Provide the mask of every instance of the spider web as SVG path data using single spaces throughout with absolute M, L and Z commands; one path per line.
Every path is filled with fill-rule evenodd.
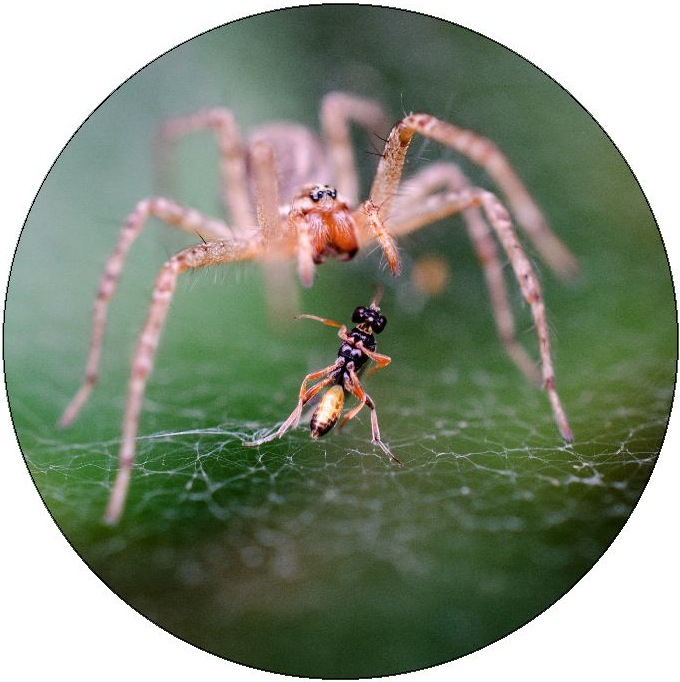
M 336 647 L 360 654 L 372 673 L 416 668 L 468 653 L 515 629 L 562 596 L 601 556 L 627 520 L 651 473 L 664 436 L 673 393 L 674 363 L 641 354 L 632 373 L 630 360 L 609 364 L 594 383 L 585 368 L 569 377 L 568 386 L 590 387 L 568 401 L 577 441 L 568 446 L 560 444 L 544 395 L 519 380 L 514 373 L 436 362 L 425 368 L 410 363 L 398 349 L 402 362 L 369 379 L 384 439 L 405 467 L 396 467 L 371 443 L 368 413 L 316 442 L 310 439 L 305 425 L 258 449 L 244 448 L 240 443 L 286 418 L 298 387 L 298 374 L 284 371 L 266 381 L 240 382 L 227 375 L 228 399 L 222 396 L 212 363 L 195 359 L 191 380 L 162 367 L 149 394 L 128 505 L 121 526 L 110 530 L 99 524 L 117 465 L 119 438 L 93 439 L 85 426 L 72 433 L 56 433 L 15 391 L 12 406 L 24 454 L 39 490 L 70 541 L 93 569 L 135 608 L 182 638 L 229 658 L 268 669 L 323 675 Z M 271 369 L 285 356 L 286 344 L 266 340 L 271 350 L 261 363 Z M 62 390 L 45 381 L 38 391 L 48 405 L 63 402 Z M 230 402 L 261 418 L 219 420 Z M 120 405 L 105 405 L 94 396 L 91 409 L 120 413 Z M 379 650 L 374 640 L 347 633 L 381 631 Z M 342 675 L 365 674 L 367 669 L 343 663 Z M 332 626 L 319 611 L 319 603 L 335 614 Z M 314 638 L 320 621 L 327 631 L 322 643 Z
M 507 515 L 507 500 L 531 500 L 559 489 L 581 489 L 576 493 L 568 492 L 544 519 L 531 521 L 547 527 L 578 513 L 573 499 L 595 489 L 609 503 L 605 513 L 623 520 L 630 513 L 653 467 L 666 427 L 673 388 L 659 388 L 642 395 L 638 386 L 632 404 L 621 404 L 621 387 L 629 375 L 627 366 L 612 366 L 605 378 L 613 387 L 610 395 L 584 393 L 570 408 L 574 416 L 585 414 L 603 426 L 599 432 L 565 447 L 558 443 L 541 394 L 521 390 L 522 404 L 502 401 L 512 388 L 513 379 L 475 370 L 470 378 L 475 390 L 457 405 L 453 416 L 436 388 L 455 393 L 461 380 L 454 369 L 443 369 L 436 375 L 411 386 L 409 405 L 389 405 L 384 398 L 378 405 L 384 438 L 406 466 L 402 469 L 389 464 L 379 450 L 371 445 L 368 415 L 318 442 L 311 442 L 304 424 L 297 430 L 254 451 L 242 447 L 240 442 L 276 425 L 276 414 L 285 417 L 292 392 L 280 391 L 270 407 L 273 421 L 228 421 L 207 427 L 157 431 L 139 438 L 129 515 L 136 517 L 132 534 L 138 538 L 155 529 L 145 531 L 143 518 L 147 510 L 173 521 L 185 514 L 206 514 L 221 520 L 255 516 L 264 523 L 298 496 L 305 497 L 303 516 L 309 521 L 330 507 L 356 509 L 356 504 L 380 507 L 370 517 L 375 537 L 394 523 L 398 505 L 404 505 L 417 488 L 422 506 L 434 505 L 441 512 L 431 526 L 433 533 L 453 523 L 465 525 L 466 530 L 500 532 L 522 527 L 528 520 Z M 78 516 L 99 517 L 117 465 L 118 440 L 70 442 L 65 439 L 38 438 L 25 455 L 36 478 L 45 480 L 44 497 L 78 509 Z M 196 407 L 178 409 L 176 404 L 164 405 L 155 398 L 146 405 L 152 415 L 209 424 L 211 415 Z M 409 549 L 409 532 L 402 533 L 403 545 L 391 547 L 396 571 L 420 565 L 419 552 Z M 364 533 L 342 533 L 346 540 L 330 554 L 352 552 L 345 544 L 354 536 L 358 547 L 366 548 Z M 364 499 L 356 489 L 357 478 L 372 492 Z M 271 399 L 271 392 L 263 386 L 255 401 Z M 78 481 L 72 494 L 67 483 L 72 477 Z M 82 484 L 92 490 L 83 500 Z M 378 555 L 382 548 L 369 544 Z M 328 557 L 328 547 L 318 551 Z
M 527 384 L 506 359 L 485 319 L 478 322 L 477 300 L 461 295 L 455 319 L 444 305 L 427 308 L 426 336 L 421 313 L 394 315 L 380 349 L 393 357 L 393 364 L 368 379 L 365 386 L 376 402 L 383 438 L 405 466 L 396 468 L 371 441 L 367 411 L 315 443 L 305 426 L 255 450 L 240 443 L 273 428 L 290 414 L 304 373 L 327 365 L 338 338 L 323 325 L 294 326 L 293 337 L 274 334 L 263 319 L 248 320 L 248 336 L 235 336 L 230 325 L 249 310 L 247 287 L 234 311 L 202 290 L 214 283 L 205 277 L 187 280 L 186 289 L 226 321 L 208 325 L 186 296 L 177 296 L 147 397 L 128 503 L 120 526 L 106 529 L 100 522 L 116 471 L 127 354 L 110 350 L 132 341 L 139 323 L 111 324 L 102 382 L 72 430 L 56 431 L 53 422 L 69 399 L 64 387 L 81 369 L 82 357 L 53 333 L 60 311 L 47 314 L 38 355 L 16 338 L 9 349 L 8 387 L 21 446 L 37 487 L 67 538 L 98 575 L 138 611 L 189 642 L 248 665 L 309 676 L 385 674 L 422 667 L 470 653 L 517 628 L 558 599 L 593 565 L 620 531 L 648 481 L 663 439 L 673 394 L 675 365 L 661 332 L 622 328 L 604 344 L 593 344 L 586 364 L 558 357 L 572 372 L 557 372 L 577 440 L 570 447 L 561 444 L 545 395 Z M 581 311 L 579 324 L 590 338 L 597 338 L 597 323 Z M 306 309 L 339 319 L 341 313 L 307 302 Z M 321 281 L 315 287 L 325 302 L 334 298 Z M 361 300 L 372 283 L 363 283 L 351 300 Z M 28 309 L 16 308 L 15 323 L 18 329 Z M 62 369 L 53 358 L 71 356 Z

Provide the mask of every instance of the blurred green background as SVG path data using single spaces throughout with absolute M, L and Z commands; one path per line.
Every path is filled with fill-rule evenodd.
M 419 15 L 379 8 L 330 6 L 280 11 L 217 28 L 167 53 L 123 84 L 84 123 L 61 154 L 36 199 L 20 239 L 6 306 L 6 377 L 13 417 L 23 453 L 45 503 L 76 551 L 109 586 L 139 612 L 184 640 L 226 658 L 263 669 L 314 677 L 363 677 L 407 671 L 460 657 L 514 631 L 560 598 L 600 557 L 622 527 L 648 480 L 663 438 L 674 386 L 677 340 L 673 291 L 663 246 L 644 195 L 611 141 L 571 96 L 523 58 L 468 30 Z M 558 385 L 577 436 L 572 447 L 562 446 L 545 396 L 524 381 L 497 341 L 482 274 L 459 219 L 447 220 L 400 242 L 407 271 L 395 282 L 385 273 L 379 253 L 368 251 L 349 264 L 329 263 L 318 270 L 314 289 L 300 293 L 302 310 L 346 322 L 354 306 L 368 302 L 378 281 L 384 285 L 383 310 L 390 320 L 379 346 L 394 362 L 366 383 L 378 406 L 383 436 L 406 467 L 396 470 L 371 443 L 368 415 L 315 443 L 303 428 L 257 451 L 241 447 L 241 439 L 288 416 L 303 375 L 334 359 L 338 343 L 334 331 L 308 321 L 270 323 L 260 268 L 242 265 L 189 274 L 178 287 L 147 396 L 129 504 L 120 526 L 108 529 L 100 521 L 117 464 L 118 439 L 131 352 L 145 315 L 154 275 L 166 257 L 192 240 L 153 222 L 134 246 L 110 315 L 100 383 L 75 426 L 63 432 L 54 425 L 82 377 L 96 283 L 123 220 L 136 201 L 155 192 L 151 141 L 160 120 L 213 105 L 230 107 L 246 130 L 264 121 L 289 119 L 316 127 L 321 96 L 338 88 L 381 100 L 395 121 L 408 111 L 426 111 L 489 136 L 505 151 L 560 235 L 578 257 L 583 271 L 575 282 L 559 282 L 538 262 L 553 333 Z M 210 136 L 204 134 L 181 144 L 177 199 L 219 216 L 217 156 Z M 445 292 L 430 299 L 414 297 L 408 274 L 416 258 L 434 254 L 446 258 L 452 273 Z M 455 154 L 418 138 L 411 151 L 408 170 Z M 372 140 L 356 137 L 366 190 L 376 161 Z M 534 349 L 532 320 L 514 293 L 521 338 Z M 477 184 L 490 185 L 480 170 L 463 163 Z

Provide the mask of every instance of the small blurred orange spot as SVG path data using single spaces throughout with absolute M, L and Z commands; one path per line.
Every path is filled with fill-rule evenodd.
M 450 275 L 450 269 L 448 263 L 443 259 L 438 256 L 434 256 L 430 255 L 421 257 L 414 263 L 410 278 L 412 283 L 416 290 L 425 295 L 433 296 L 442 292 L 449 281 Z

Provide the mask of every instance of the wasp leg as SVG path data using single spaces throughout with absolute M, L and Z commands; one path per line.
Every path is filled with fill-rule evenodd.
M 355 372 L 351 370 L 348 378 L 345 382 L 345 389 L 356 397 L 359 403 L 346 414 L 340 425 L 341 428 L 346 422 L 355 417 L 364 406 L 367 406 L 371 411 L 372 442 L 376 443 L 388 457 L 388 458 L 403 467 L 403 464 L 389 449 L 386 444 L 382 441 L 379 428 L 375 404 L 371 397 L 365 392 Z
M 304 405 L 335 379 L 332 373 L 338 366 L 337 362 L 317 372 L 309 373 L 303 380 L 301 385 L 298 403 L 296 407 L 285 422 L 282 423 L 278 430 L 271 434 L 260 439 L 242 442 L 242 445 L 249 447 L 254 447 L 283 436 L 289 429 L 298 427 Z M 307 383 L 318 379 L 322 380 L 307 390 Z

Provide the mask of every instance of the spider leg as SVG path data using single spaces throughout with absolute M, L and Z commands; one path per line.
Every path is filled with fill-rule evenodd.
M 547 393 L 559 431 L 566 442 L 573 441 L 573 435 L 566 415 L 555 387 L 555 381 L 547 319 L 540 284 L 532 265 L 518 239 L 507 210 L 494 194 L 477 188 L 468 188 L 456 193 L 449 193 L 445 195 L 436 195 L 430 198 L 428 218 L 423 223 L 460 212 L 470 207 L 477 206 L 482 208 L 487 219 L 507 255 L 524 299 L 529 305 L 537 334 L 542 376 L 542 384 Z M 400 225 L 397 232 L 403 234 L 420 226 L 414 221 Z
M 260 139 L 254 139 L 251 148 L 252 172 L 254 180 L 258 223 L 265 239 L 271 242 L 282 235 L 283 224 L 280 213 L 280 199 L 276 166 L 276 159 L 274 149 L 267 141 Z
M 400 465 L 404 465 L 397 457 L 393 455 L 385 443 L 382 441 L 378 424 L 376 408 L 373 400 L 364 390 L 355 371 L 350 369 L 344 383 L 344 388 L 355 396 L 359 403 L 348 412 L 340 423 L 340 429 L 348 421 L 355 417 L 364 406 L 368 406 L 371 412 L 372 442 L 376 443 L 388 457 L 391 460 Z
M 260 240 L 242 241 L 231 240 L 211 242 L 194 246 L 180 252 L 166 262 L 156 279 L 150 309 L 133 358 L 122 431 L 122 441 L 119 456 L 119 467 L 106 511 L 105 520 L 110 523 L 115 523 L 121 515 L 125 502 L 135 454 L 135 442 L 146 384 L 152 369 L 156 351 L 165 319 L 179 275 L 187 270 L 257 258 L 263 249 Z
M 417 133 L 454 149 L 482 167 L 499 186 L 506 198 L 511 209 L 539 252 L 552 269 L 562 277 L 571 277 L 578 271 L 578 264 L 568 249 L 549 228 L 542 213 L 503 153 L 488 139 L 427 114 L 409 114 L 394 126 L 390 133 L 371 188 L 370 199 L 384 215 L 390 215 L 391 202 L 397 193 L 402 174 L 405 156 L 413 136 Z
M 65 427 L 73 422 L 88 398 L 97 380 L 107 314 L 110 301 L 115 294 L 125 260 L 132 245 L 143 229 L 150 216 L 156 217 L 175 227 L 192 234 L 197 233 L 205 239 L 214 240 L 230 240 L 233 236 L 231 230 L 223 222 L 212 219 L 195 210 L 184 207 L 166 198 L 156 197 L 142 200 L 129 215 L 121 229 L 117 243 L 105 266 L 99 285 L 93 308 L 93 318 L 90 345 L 83 384 L 65 410 L 59 422 L 60 426 Z
M 326 386 L 334 381 L 335 377 L 332 372 L 339 367 L 339 363 L 338 361 L 321 370 L 316 371 L 305 376 L 300 387 L 298 404 L 286 420 L 281 425 L 277 431 L 272 434 L 256 440 L 242 442 L 242 445 L 249 447 L 254 447 L 281 437 L 289 430 L 298 426 L 301 418 L 303 407 Z M 308 382 L 317 380 L 322 379 L 316 384 L 307 390 Z
M 505 278 L 496 245 L 479 206 L 460 209 L 478 259 L 482 267 L 490 297 L 497 332 L 505 350 L 530 382 L 540 385 L 540 373 L 535 362 L 516 338 L 514 319 L 508 296 Z M 448 197 L 446 193 L 456 192 L 471 187 L 468 179 L 456 165 L 442 162 L 429 165 L 401 185 L 399 195 L 395 198 L 392 232 L 398 236 L 413 231 L 440 218 L 443 210 L 457 211 L 459 200 L 455 194 Z M 435 194 L 436 190 L 444 190 L 445 193 Z
M 212 131 L 215 135 L 219 152 L 222 198 L 225 210 L 232 220 L 237 234 L 245 235 L 258 225 L 266 239 L 273 243 L 283 233 L 284 225 L 279 212 L 280 198 L 274 148 L 265 131 L 254 134 L 247 146 L 242 141 L 232 111 L 220 108 L 215 108 L 168 120 L 159 129 L 156 140 L 157 156 L 157 167 L 167 175 L 175 168 L 171 158 L 172 145 L 182 136 L 201 131 Z M 275 247 L 265 253 L 263 272 L 270 316 L 276 321 L 289 317 L 296 308 L 297 293 L 289 263 L 278 257 L 281 251 Z M 254 195 L 255 212 L 250 194 Z
M 105 515 L 105 522 L 116 523 L 124 508 L 135 455 L 135 445 L 145 389 L 151 371 L 162 330 L 179 275 L 187 270 L 254 259 L 260 256 L 263 247 L 260 239 L 248 240 L 215 241 L 196 245 L 180 251 L 163 265 L 156 279 L 148 315 L 137 344 L 132 363 L 122 427 L 122 438 L 119 456 L 119 465 Z
M 350 122 L 354 121 L 371 132 L 382 134 L 388 129 L 386 114 L 380 104 L 373 101 L 342 92 L 331 92 L 323 98 L 320 112 L 321 124 L 329 156 L 334 172 L 334 183 L 342 195 L 346 197 L 352 206 L 356 206 L 358 202 L 359 181 L 356 169 L 352 142 L 350 132 Z
M 377 240 L 385 256 L 389 269 L 394 276 L 399 275 L 401 270 L 401 265 L 397 247 L 393 236 L 386 228 L 383 218 L 381 217 L 382 207 L 378 205 L 370 199 L 361 204 L 355 215 L 357 219 L 357 223 L 360 227 L 360 234 L 364 236 L 368 234 L 369 238 Z
M 280 248 L 281 239 L 286 237 L 285 233 L 288 225 L 281 215 L 281 197 L 277 167 L 277 156 L 274 146 L 267 139 L 254 134 L 250 148 L 250 171 L 253 182 L 258 225 L 269 247 L 264 254 L 263 273 L 269 316 L 274 324 L 290 318 L 294 311 L 299 309 L 299 297 L 294 274 L 287 251 Z
M 314 251 L 310 227 L 308 222 L 302 212 L 292 208 L 288 217 L 288 221 L 290 226 L 296 235 L 297 243 L 297 264 L 299 279 L 303 286 L 309 287 L 313 284 L 315 266 L 314 259 Z
M 548 395 L 560 433 L 566 442 L 573 441 L 573 434 L 555 386 L 555 379 L 550 346 L 549 330 L 545 308 L 539 281 L 528 257 L 519 242 L 508 212 L 496 196 L 487 191 L 479 191 L 478 195 L 486 215 L 509 259 L 524 298 L 530 307 L 536 330 L 541 361 L 543 386 Z
M 252 228 L 255 222 L 248 190 L 248 177 L 246 161 L 246 149 L 241 139 L 233 113 L 229 110 L 221 108 L 213 108 L 182 117 L 170 119 L 159 128 L 156 138 L 156 165 L 158 170 L 166 176 L 170 175 L 175 166 L 171 158 L 174 145 L 179 138 L 192 133 L 211 129 L 215 135 L 219 152 L 222 198 L 223 204 L 235 228 L 239 233 Z

